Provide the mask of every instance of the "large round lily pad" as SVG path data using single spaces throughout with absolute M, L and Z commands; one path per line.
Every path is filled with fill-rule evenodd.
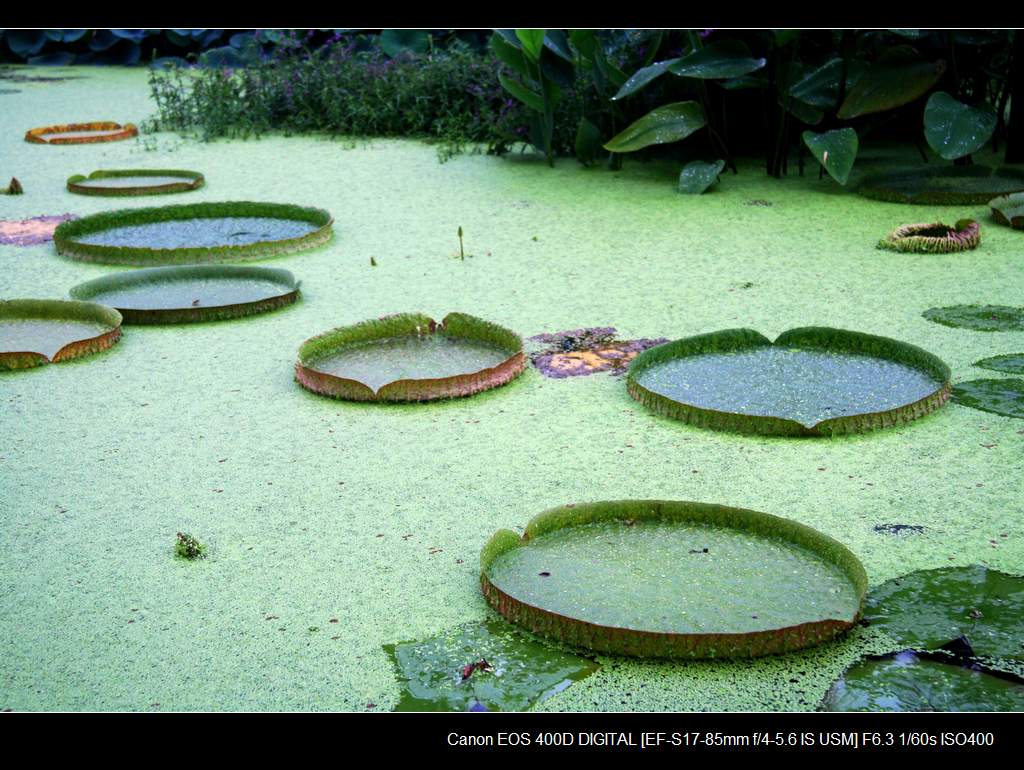
M 1008 167 L 995 168 L 973 165 L 969 166 L 931 166 L 924 168 L 897 169 L 868 175 L 861 180 L 857 190 L 863 196 L 878 200 L 903 203 L 946 205 L 969 205 L 986 203 L 995 197 L 1024 190 L 1024 170 Z
M 648 350 L 636 357 L 628 373 L 627 388 L 634 398 L 660 414 L 712 429 L 775 435 L 835 435 L 888 427 L 913 420 L 937 409 L 950 397 L 950 369 L 939 358 L 917 347 L 888 338 L 837 329 L 808 327 L 787 331 L 772 342 L 755 330 L 734 329 L 683 339 Z
M 295 302 L 299 294 L 299 285 L 289 271 L 249 266 L 209 265 L 192 265 L 155 268 L 112 274 L 80 284 L 71 289 L 70 294 L 75 299 L 94 301 L 116 308 L 122 315 L 126 323 L 173 323 L 227 319 L 264 312 Z
M 1000 196 L 991 200 L 988 204 L 996 221 L 1007 226 L 1017 229 L 1024 229 L 1024 193 L 1014 193 L 1009 195 Z
M 529 523 L 522 537 L 507 529 L 498 531 L 483 549 L 481 582 L 484 596 L 506 618 L 542 636 L 595 651 L 649 657 L 731 658 L 773 654 L 823 643 L 848 630 L 859 619 L 868 579 L 858 559 L 840 542 L 797 522 L 753 511 L 694 502 L 629 500 L 564 506 L 540 514 Z
M 67 189 L 73 193 L 100 196 L 137 196 L 165 194 L 192 191 L 204 185 L 204 176 L 199 172 L 184 170 L 123 169 L 125 170 L 97 170 L 87 176 L 75 175 L 67 179 Z
M 519 375 L 526 364 L 522 339 L 513 332 L 478 318 L 460 313 L 449 313 L 439 325 L 428 316 L 417 314 L 400 314 L 333 330 L 308 340 L 300 347 L 296 371 L 296 380 L 310 391 L 338 398 L 362 401 L 424 401 L 469 395 L 505 384 Z
M 97 262 L 148 266 L 253 259 L 280 255 L 321 245 L 331 239 L 333 219 L 327 211 L 285 204 L 250 202 L 217 202 L 109 211 L 75 220 L 57 228 L 53 237 L 59 253 L 77 259 Z
M 69 359 L 105 350 L 117 342 L 121 334 L 121 315 L 113 308 L 90 302 L 37 299 L 0 300 L 0 370 L 26 368 Z
M 25 140 L 32 143 L 57 145 L 62 144 L 81 144 L 117 141 L 134 137 L 138 135 L 138 130 L 135 125 L 130 123 L 123 125 L 115 122 L 105 121 L 57 125 L 34 128 L 26 132 Z
M 957 305 L 926 310 L 922 315 L 926 319 L 949 327 L 969 329 L 976 331 L 1024 331 L 1024 308 L 998 305 Z
M 952 398 L 955 403 L 972 408 L 1005 416 L 1024 419 L 1024 378 L 993 378 L 972 380 L 959 383 L 954 387 Z

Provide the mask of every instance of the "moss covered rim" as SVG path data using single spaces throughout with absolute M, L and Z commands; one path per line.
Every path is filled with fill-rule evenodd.
M 1017 229 L 1024 229 L 1024 191 L 994 198 L 988 202 L 994 219 L 1001 224 Z
M 115 122 L 105 121 L 56 125 L 41 127 L 28 130 L 25 135 L 25 140 L 32 143 L 57 145 L 62 144 L 82 144 L 118 141 L 134 137 L 139 133 L 137 127 L 131 123 L 123 125 Z M 97 132 L 94 136 L 60 137 L 46 138 L 49 134 Z
M 863 432 L 890 427 L 916 419 L 936 410 L 949 399 L 951 391 L 951 370 L 940 358 L 916 346 L 885 337 L 825 327 L 803 327 L 784 332 L 773 342 L 753 329 L 732 329 L 681 339 L 647 350 L 634 359 L 627 376 L 627 389 L 632 397 L 657 413 L 705 428 L 754 434 L 792 436 L 827 436 Z M 644 370 L 670 360 L 687 356 L 753 349 L 772 345 L 870 356 L 897 362 L 924 372 L 942 384 L 936 390 L 917 401 L 888 410 L 829 418 L 809 427 L 789 418 L 744 414 L 708 409 L 672 399 L 643 387 L 636 378 Z
M 980 243 L 980 224 L 972 219 L 961 219 L 952 226 L 939 222 L 901 225 L 878 243 L 879 248 L 895 251 L 917 253 L 950 253 L 975 249 Z
M 136 196 L 166 194 L 191 191 L 198 189 L 204 185 L 205 179 L 202 173 L 187 170 L 151 169 L 119 169 L 117 170 L 98 170 L 87 175 L 73 175 L 67 181 L 67 188 L 71 193 L 99 196 Z M 148 185 L 108 187 L 79 184 L 87 180 L 140 177 L 154 177 L 152 176 L 177 177 L 182 181 Z
M 868 576 L 859 559 L 842 543 L 812 528 L 791 520 L 755 511 L 699 502 L 650 500 L 619 500 L 560 506 L 541 513 L 529 522 L 522 537 L 507 528 L 497 531 L 481 551 L 481 585 L 484 596 L 496 610 L 509 620 L 533 632 L 569 645 L 607 653 L 646 657 L 718 658 L 739 658 L 784 653 L 824 643 L 849 630 L 860 619 L 868 586 Z M 495 587 L 488 578 L 488 570 L 497 557 L 513 549 L 528 546 L 532 538 L 560 529 L 612 520 L 704 523 L 744 530 L 763 537 L 783 540 L 806 549 L 840 568 L 856 590 L 859 608 L 854 618 L 828 619 L 761 631 L 737 633 L 676 633 L 654 632 L 595 624 L 557 613 L 521 601 Z
M 196 306 L 191 305 L 171 308 L 116 308 L 127 324 L 163 324 L 226 320 L 270 311 L 295 302 L 299 296 L 300 284 L 290 271 L 250 266 L 212 265 L 187 265 L 144 269 L 105 276 L 76 285 L 68 292 L 73 299 L 88 301 L 103 297 L 105 293 L 122 289 L 194 279 L 215 280 L 219 279 L 256 280 L 275 283 L 279 286 L 279 292 L 259 299 L 227 304 Z
M 329 241 L 332 236 L 333 217 L 325 210 L 288 204 L 240 201 L 231 201 L 116 210 L 101 213 L 64 223 L 54 231 L 54 240 L 58 253 L 74 259 L 112 264 L 147 266 L 178 264 L 189 264 L 265 258 L 313 248 Z M 82 243 L 76 238 L 110 229 L 169 221 L 185 221 L 193 219 L 214 219 L 226 217 L 263 217 L 296 220 L 316 225 L 317 229 L 298 237 L 244 244 L 212 247 L 153 248 L 99 245 Z
M 418 402 L 467 396 L 506 384 L 520 375 L 525 367 L 522 337 L 507 329 L 469 314 L 454 312 L 448 314 L 440 324 L 424 314 L 398 314 L 335 329 L 307 340 L 300 346 L 294 377 L 305 388 L 319 394 L 341 399 L 363 401 Z M 334 375 L 318 370 L 315 365 L 318 360 L 351 346 L 358 346 L 367 342 L 409 335 L 440 334 L 486 343 L 505 351 L 509 356 L 496 366 L 453 376 L 433 379 L 401 379 L 385 384 L 376 391 L 363 382 Z
M 971 205 L 988 203 L 994 196 L 1024 191 L 1024 170 L 1011 167 L 947 166 L 935 168 L 917 168 L 899 169 L 866 175 L 860 182 L 856 191 L 866 197 L 887 202 L 946 205 Z
M 28 368 L 49 363 L 54 363 L 102 351 L 114 345 L 120 339 L 122 317 L 118 310 L 93 302 L 44 299 L 0 300 L 0 322 L 7 320 L 27 320 L 34 319 L 75 321 L 93 323 L 106 327 L 106 331 L 92 337 L 71 341 L 58 350 L 51 359 L 39 351 L 0 350 L 0 370 Z

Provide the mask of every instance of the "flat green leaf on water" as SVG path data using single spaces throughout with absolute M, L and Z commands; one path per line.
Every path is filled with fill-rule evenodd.
M 984 411 L 1015 418 L 1024 418 L 1024 379 L 1014 378 L 982 379 L 962 382 L 955 386 L 952 393 L 952 399 L 955 403 Z
M 926 310 L 922 315 L 928 320 L 950 327 L 968 329 L 976 331 L 1024 331 L 1024 308 L 996 305 L 957 305 Z
M 669 71 L 678 76 L 702 79 L 725 79 L 746 75 L 765 67 L 766 58 L 754 58 L 745 43 L 735 39 L 727 39 L 701 48 L 679 59 L 669 67 Z
M 902 645 L 918 649 L 936 650 L 961 637 L 965 637 L 976 655 L 1003 659 L 1024 660 L 1024 577 L 1014 576 L 978 565 L 917 571 L 888 581 L 869 593 L 863 614 L 871 626 L 882 629 Z
M 612 97 L 612 101 L 619 100 L 639 91 L 651 82 L 667 72 L 669 68 L 680 61 L 680 59 L 672 59 L 655 63 L 637 70 L 622 86 L 618 92 Z
M 613 152 L 622 153 L 632 152 L 653 145 L 675 142 L 685 138 L 706 124 L 705 116 L 701 105 L 693 100 L 674 103 L 657 108 L 635 122 L 604 145 L 605 149 Z
M 859 144 L 857 135 L 855 130 L 851 128 L 842 128 L 833 130 L 820 134 L 809 131 L 805 131 L 802 136 L 803 140 L 813 155 L 824 167 L 827 173 L 843 186 L 847 182 L 857 154 Z
M 535 703 L 542 701 L 595 672 L 599 668 L 592 660 L 569 653 L 521 633 L 504 621 L 489 620 L 484 622 L 467 624 L 430 639 L 384 646 L 403 680 L 402 696 L 394 711 L 463 711 L 485 709 L 489 711 L 524 711 Z
M 546 30 L 542 29 L 516 29 L 515 34 L 527 56 L 534 61 L 538 61 L 545 43 Z
M 842 712 L 1024 712 L 1024 685 L 1016 678 L 999 676 L 983 671 L 921 657 L 907 650 L 887 658 L 865 660 L 849 668 L 827 693 L 821 705 L 821 711 Z
M 908 45 L 900 45 L 889 49 L 872 64 L 847 95 L 837 114 L 840 119 L 851 119 L 862 115 L 886 111 L 910 103 L 924 94 L 938 82 L 946 67 L 944 60 L 932 62 L 926 60 Z
M 680 173 L 678 188 L 680 193 L 689 194 L 700 194 L 716 183 L 725 165 L 725 161 L 721 159 L 713 162 L 694 161 L 687 164 Z
M 975 362 L 973 366 L 1011 374 L 1024 374 L 1024 353 L 1015 353 L 990 357 Z
M 944 159 L 952 160 L 969 155 L 982 148 L 991 137 L 995 129 L 997 118 L 995 112 L 986 107 L 975 107 L 961 103 L 945 92 L 933 93 L 927 103 L 924 113 L 924 124 L 925 136 L 930 147 Z

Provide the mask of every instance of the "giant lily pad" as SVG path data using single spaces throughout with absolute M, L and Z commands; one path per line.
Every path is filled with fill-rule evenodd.
M 1014 193 L 995 198 L 988 203 L 993 215 L 997 222 L 1016 229 L 1024 229 L 1024 193 Z
M 295 377 L 302 386 L 316 393 L 342 399 L 362 401 L 424 401 L 470 395 L 505 384 L 519 375 L 525 366 L 522 338 L 509 330 L 467 314 L 451 313 L 439 324 L 427 316 L 418 314 L 400 314 L 333 330 L 308 340 L 300 347 Z
M 1024 171 L 1009 167 L 992 168 L 978 165 L 898 169 L 866 175 L 857 187 L 857 193 L 869 198 L 891 202 L 919 204 L 952 205 L 971 205 L 987 203 L 994 197 L 1024 190 Z
M 25 368 L 62 361 L 105 350 L 117 342 L 121 334 L 121 315 L 112 308 L 89 302 L 36 299 L 0 300 L 0 370 Z
M 434 638 L 385 646 L 404 682 L 402 696 L 394 711 L 523 711 L 535 703 L 543 701 L 597 670 L 595 662 L 526 636 L 501 620 L 489 620 L 459 627 Z
M 154 268 L 113 274 L 82 283 L 71 289 L 70 294 L 75 299 L 94 301 L 116 308 L 122 315 L 126 323 L 173 323 L 227 319 L 269 311 L 295 302 L 299 293 L 299 285 L 289 271 L 248 266 L 197 265 Z
M 881 628 L 903 645 L 917 649 L 936 650 L 961 637 L 965 638 L 975 655 L 1024 661 L 1024 577 L 1014 576 L 978 565 L 917 571 L 889 581 L 870 592 L 865 609 L 865 617 L 871 625 Z
M 914 101 L 935 85 L 945 70 L 945 63 L 942 59 L 935 62 L 927 61 L 908 45 L 900 45 L 889 49 L 873 63 L 850 90 L 836 115 L 845 121 L 862 115 L 886 111 Z
M 97 170 L 87 176 L 75 175 L 67 179 L 67 188 L 70 192 L 87 195 L 112 196 L 134 196 L 164 194 L 196 190 L 204 184 L 204 178 L 201 173 L 184 170 L 156 170 L 128 169 L 126 170 Z
M 980 108 L 961 103 L 945 92 L 936 92 L 928 100 L 924 114 L 925 137 L 932 149 L 945 159 L 952 160 L 966 156 L 980 149 L 993 134 L 997 121 L 996 113 L 989 108 Z
M 276 256 L 321 245 L 331 239 L 333 218 L 325 210 L 275 203 L 221 202 L 108 211 L 66 223 L 56 228 L 54 239 L 58 252 L 75 259 L 108 263 L 150 266 L 157 265 L 225 261 Z
M 894 230 L 877 244 L 879 248 L 902 252 L 921 253 L 949 253 L 975 249 L 980 243 L 980 226 L 977 221 L 969 219 L 961 219 L 953 227 L 940 222 L 902 225 Z
M 926 319 L 945 326 L 981 331 L 1024 331 L 1024 308 L 996 305 L 957 305 L 926 310 L 922 315 Z
M 30 129 L 26 132 L 25 140 L 32 143 L 56 145 L 63 144 L 81 144 L 117 141 L 134 137 L 138 135 L 138 130 L 135 125 L 130 123 L 123 125 L 114 122 L 100 121 L 96 122 L 58 125 Z
M 507 529 L 496 532 L 481 554 L 483 595 L 503 616 L 535 633 L 570 645 L 602 652 L 648 657 L 728 658 L 766 655 L 818 645 L 847 631 L 859 618 L 868 579 L 858 559 L 840 543 L 800 523 L 753 511 L 692 502 L 629 500 L 563 506 L 540 514 L 529 523 L 522 537 Z
M 754 330 L 734 329 L 683 339 L 648 350 L 635 358 L 626 381 L 631 396 L 660 414 L 712 429 L 779 435 L 834 435 L 888 427 L 915 419 L 939 408 L 950 396 L 950 370 L 941 360 L 920 348 L 888 338 L 829 328 L 809 327 L 787 331 L 772 342 Z
M 1014 378 L 1004 378 L 1002 379 L 981 379 L 962 382 L 954 386 L 952 398 L 955 403 L 976 409 L 1009 417 L 1024 418 L 1024 379 Z
M 1013 354 L 1007 354 L 990 357 L 975 362 L 973 366 L 1011 374 L 1024 374 L 1024 353 L 1017 353 Z
M 979 667 L 966 667 L 905 651 L 892 656 L 864 660 L 847 669 L 826 695 L 820 710 L 836 712 L 965 712 L 988 711 L 1024 711 L 1024 683 L 1019 678 L 987 672 Z

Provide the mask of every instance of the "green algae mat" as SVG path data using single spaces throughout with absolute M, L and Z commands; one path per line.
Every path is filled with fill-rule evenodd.
M 214 265 L 196 265 L 149 268 L 102 277 L 77 285 L 70 290 L 71 298 L 101 303 L 117 309 L 128 324 L 174 323 L 228 319 L 269 311 L 295 302 L 299 295 L 299 284 L 289 271 L 247 266 Z
M 751 329 L 728 330 L 680 340 L 651 349 L 638 356 L 629 369 L 628 384 L 630 395 L 658 413 L 714 429 L 777 435 L 831 435 L 866 431 L 901 424 L 936 410 L 950 397 L 950 370 L 940 359 L 921 349 L 895 340 L 836 329 L 809 327 L 787 331 L 773 342 Z
M 800 524 L 763 513 L 708 504 L 667 501 L 612 501 L 559 507 L 534 517 L 521 538 L 509 530 L 499 530 L 485 547 L 481 557 L 483 591 L 489 602 L 504 616 L 534 632 L 574 646 L 602 652 L 647 657 L 731 658 L 774 654 L 820 644 L 848 631 L 860 617 L 868 576 L 855 556 L 839 542 Z
M 12 300 L 0 300 L 0 370 L 25 368 L 68 360 L 105 350 L 117 342 L 120 337 L 121 316 L 116 310 L 99 304 L 87 302 L 36 299 L 16 299 Z
M 333 219 L 327 211 L 284 204 L 245 202 L 222 202 L 108 211 L 68 222 L 55 231 L 54 240 L 58 253 L 79 260 L 145 266 L 188 263 L 216 262 L 277 256 L 318 246 L 331 240 Z
M 525 367 L 522 339 L 513 332 L 478 318 L 460 313 L 449 313 L 440 324 L 423 314 L 400 314 L 330 331 L 306 341 L 300 348 L 295 377 L 302 386 L 317 393 L 343 399 L 362 401 L 424 401 L 466 396 L 503 385 L 518 376 Z
M 866 197 L 883 201 L 914 204 L 955 205 L 985 204 L 995 197 L 1017 192 L 1024 191 L 1024 170 L 1010 167 L 989 167 L 978 165 L 965 166 L 947 166 L 899 169 L 869 174 L 860 181 L 857 192 Z
M 67 189 L 75 194 L 106 196 L 136 196 L 166 194 L 191 191 L 201 188 L 205 181 L 204 176 L 199 172 L 184 170 L 123 169 L 116 170 L 97 170 L 88 175 L 74 175 L 67 180 Z

